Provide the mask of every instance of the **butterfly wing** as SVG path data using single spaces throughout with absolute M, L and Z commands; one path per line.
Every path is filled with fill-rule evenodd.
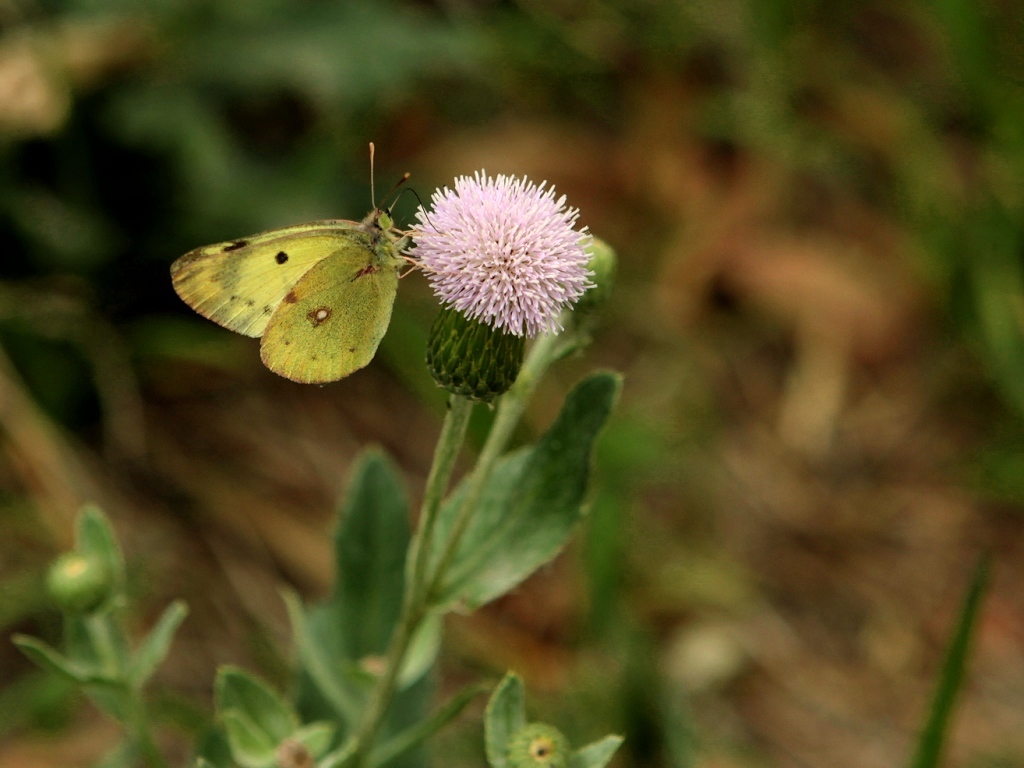
M 398 271 L 394 264 L 379 261 L 371 248 L 353 239 L 309 270 L 284 298 L 268 324 L 261 343 L 261 356 L 265 365 L 276 373 L 294 381 L 305 383 L 324 383 L 340 379 L 367 365 L 373 357 L 389 323 L 397 289 Z
M 292 289 L 308 271 L 344 246 L 355 236 L 362 241 L 366 236 L 358 230 L 359 223 L 342 220 L 326 220 L 268 231 L 244 238 L 198 248 L 176 260 L 171 267 L 172 284 L 180 297 L 200 314 L 233 331 L 252 337 L 262 336 L 274 312 Z

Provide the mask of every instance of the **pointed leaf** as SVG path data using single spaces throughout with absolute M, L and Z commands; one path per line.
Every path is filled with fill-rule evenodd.
M 494 470 L 470 524 L 462 539 L 453 563 L 445 575 L 435 597 L 436 606 L 473 609 L 511 590 L 563 548 L 576 524 L 584 517 L 583 503 L 587 489 L 591 452 L 595 439 L 610 414 L 620 389 L 621 377 L 608 373 L 597 373 L 583 380 L 568 395 L 558 418 L 534 448 L 516 452 L 500 461 Z M 440 551 L 459 508 L 465 489 L 464 484 L 443 506 L 439 516 L 434 557 Z
M 370 451 L 364 454 L 353 473 L 341 523 L 335 538 L 337 576 L 333 601 L 348 657 L 353 660 L 385 653 L 400 611 L 403 598 L 405 559 L 410 537 L 409 508 L 403 487 L 391 464 L 380 451 Z
M 39 666 L 81 685 L 94 684 L 116 685 L 116 681 L 104 674 L 96 666 L 69 659 L 46 643 L 33 637 L 22 635 L 15 635 L 11 640 L 23 653 Z
M 950 642 L 927 719 L 921 732 L 911 766 L 915 768 L 935 768 L 939 763 L 957 695 L 963 680 L 973 636 L 976 626 L 981 604 L 988 582 L 990 563 L 989 556 L 984 556 L 977 563 L 955 627 Z
M 245 768 L 272 768 L 276 761 L 276 751 L 278 742 L 274 741 L 247 716 L 241 712 L 231 708 L 220 712 L 220 717 L 226 731 L 232 755 L 235 761 Z
M 91 504 L 81 507 L 77 521 L 77 549 L 84 555 L 98 557 L 104 562 L 115 580 L 115 591 L 120 592 L 124 579 L 124 559 L 114 531 L 107 517 L 98 506 Z
M 623 737 L 615 735 L 610 735 L 578 750 L 570 757 L 569 768 L 604 768 L 608 763 L 623 742 Z
M 526 725 L 525 693 L 522 681 L 516 674 L 509 672 L 495 689 L 486 707 L 484 722 L 486 755 L 491 768 L 506 768 L 509 742 L 512 736 Z
M 251 674 L 239 668 L 227 666 L 219 668 L 215 688 L 217 712 L 223 717 L 232 712 L 231 718 L 246 720 L 248 726 L 265 736 L 267 741 L 275 746 L 296 731 L 299 726 L 298 719 L 291 707 L 271 688 Z
M 473 698 L 487 689 L 479 685 L 471 685 L 462 690 L 440 709 L 425 720 L 399 733 L 373 751 L 370 762 L 372 766 L 383 765 L 419 745 L 457 717 L 463 711 Z
M 133 657 L 129 670 L 129 678 L 133 686 L 141 688 L 165 659 L 176 631 L 188 613 L 188 609 L 184 602 L 179 600 L 172 603 L 165 611 Z

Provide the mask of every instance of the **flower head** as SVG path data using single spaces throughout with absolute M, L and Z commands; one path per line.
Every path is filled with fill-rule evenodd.
M 432 212 L 418 210 L 411 255 L 416 257 L 440 300 L 469 317 L 518 336 L 561 330 L 557 319 L 560 311 L 576 302 L 591 285 L 587 268 L 589 233 L 575 228 L 579 210 L 566 207 L 565 196 L 556 199 L 554 189 L 510 176 L 489 177 L 482 170 L 456 179 L 454 191 L 446 187 L 436 191 L 431 198 Z

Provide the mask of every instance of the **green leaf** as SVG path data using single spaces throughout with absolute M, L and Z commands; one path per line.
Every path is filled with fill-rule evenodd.
M 241 668 L 227 666 L 218 670 L 215 686 L 215 695 L 217 711 L 225 722 L 234 752 L 235 743 L 227 720 L 245 720 L 245 726 L 260 734 L 274 747 L 295 732 L 299 726 L 298 718 L 288 704 L 266 684 Z
M 439 731 L 462 712 L 473 698 L 486 689 L 479 685 L 472 685 L 466 687 L 435 713 L 423 721 L 399 733 L 374 750 L 371 756 L 370 763 L 373 767 L 383 765 L 414 748 Z
M 332 743 L 337 729 L 331 722 L 317 722 L 303 727 L 294 733 L 290 738 L 301 743 L 315 759 L 325 753 Z
M 232 755 L 235 761 L 245 768 L 273 768 L 276 761 L 276 751 L 278 743 L 262 730 L 244 713 L 234 709 L 220 711 L 220 717 L 226 731 Z
M 331 599 L 326 604 L 305 610 L 295 598 L 288 601 L 302 668 L 299 697 L 301 711 L 310 719 L 334 717 L 339 724 L 352 728 L 359 720 L 373 677 L 362 667 L 366 661 L 385 654 L 401 608 L 404 592 L 405 560 L 410 538 L 409 507 L 402 484 L 390 461 L 378 449 L 364 453 L 354 468 L 335 538 L 336 582 Z M 436 657 L 435 627 L 427 627 L 415 641 L 409 660 L 401 672 L 400 685 L 409 686 L 424 675 Z
M 933 768 L 938 765 L 956 697 L 963 679 L 971 642 L 976 625 L 982 598 L 988 581 L 990 562 L 988 557 L 984 556 L 979 561 L 974 571 L 945 659 L 929 714 L 918 741 L 916 752 L 911 764 L 915 768 Z
M 406 656 L 399 674 L 399 687 L 404 688 L 417 681 L 433 666 L 439 651 L 443 627 L 443 618 L 440 613 L 435 612 L 428 615 L 420 624 L 410 643 Z
M 569 394 L 557 419 L 534 448 L 521 450 L 503 458 L 495 468 L 453 560 L 434 597 L 437 607 L 460 607 L 471 610 L 511 590 L 560 551 L 585 513 L 583 507 L 589 475 L 591 451 L 596 437 L 610 414 L 621 387 L 621 377 L 610 373 L 597 373 L 583 380 Z M 464 494 L 464 483 L 440 510 L 435 558 L 445 543 Z
M 305 677 L 326 701 L 342 723 L 351 728 L 357 723 L 366 697 L 355 682 L 349 678 L 339 660 L 339 655 L 331 652 L 335 643 L 330 642 L 331 638 L 324 638 L 322 642 L 312 630 L 311 622 L 306 620 L 306 612 L 297 596 L 292 592 L 283 593 L 291 623 L 294 640 Z M 318 625 L 325 626 L 327 622 L 319 621 Z M 324 608 L 314 609 L 323 612 Z
M 508 747 L 511 737 L 526 725 L 525 692 L 521 679 L 510 671 L 495 689 L 487 705 L 484 719 L 486 756 L 491 768 L 506 768 Z
M 299 709 L 307 721 L 332 719 L 338 726 L 343 739 L 358 722 L 376 678 L 367 662 L 383 659 L 403 601 L 406 551 L 410 540 L 408 505 L 402 485 L 390 462 L 378 451 L 370 451 L 357 462 L 342 511 L 336 538 L 337 584 L 328 603 L 305 610 L 294 597 L 287 600 L 302 664 L 298 696 Z M 400 685 L 404 686 L 393 699 L 380 735 L 384 739 L 424 719 L 429 701 L 430 682 L 424 673 L 435 659 L 436 627 L 429 626 L 414 641 L 412 653 L 400 673 Z
M 184 602 L 179 600 L 172 603 L 164 612 L 159 620 L 133 657 L 128 674 L 131 684 L 139 688 L 146 682 L 164 660 L 170 648 L 175 632 L 188 613 L 188 609 Z
M 235 764 L 232 758 L 230 745 L 222 727 L 209 724 L 200 735 L 196 747 L 196 754 L 198 758 L 204 761 L 213 768 L 234 768 Z
M 335 538 L 335 546 L 337 574 L 333 600 L 347 655 L 352 660 L 385 653 L 400 611 L 403 598 L 405 559 L 410 537 L 409 508 L 403 487 L 391 464 L 380 451 L 367 451 L 354 470 L 341 522 Z
M 347 764 L 354 756 L 355 752 L 354 748 L 355 744 L 354 740 L 349 740 L 339 748 L 326 755 L 322 760 L 317 763 L 317 768 L 341 768 Z
M 90 504 L 82 507 L 77 520 L 77 549 L 84 555 L 97 557 L 104 562 L 115 583 L 114 592 L 120 592 L 123 587 L 125 566 L 123 556 L 114 531 L 106 516 L 98 506 Z
M 12 641 L 23 653 L 39 666 L 55 673 L 80 685 L 98 684 L 111 685 L 116 685 L 116 680 L 104 674 L 96 666 L 69 659 L 46 643 L 33 637 L 22 635 L 14 635 Z
M 600 740 L 592 743 L 574 752 L 569 761 L 569 768 L 604 768 L 608 763 L 623 742 L 623 737 L 615 735 L 610 735 Z

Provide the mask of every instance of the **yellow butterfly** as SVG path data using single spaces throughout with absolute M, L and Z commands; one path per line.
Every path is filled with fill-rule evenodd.
M 394 226 L 389 214 L 376 208 L 362 221 L 326 220 L 272 230 L 236 240 L 200 247 L 177 259 L 171 266 L 172 283 L 177 294 L 201 315 L 233 331 L 252 337 L 261 337 L 261 359 L 270 370 L 299 383 L 324 383 L 338 380 L 369 364 L 388 326 L 397 289 L 399 268 L 406 263 L 401 254 L 407 240 Z

